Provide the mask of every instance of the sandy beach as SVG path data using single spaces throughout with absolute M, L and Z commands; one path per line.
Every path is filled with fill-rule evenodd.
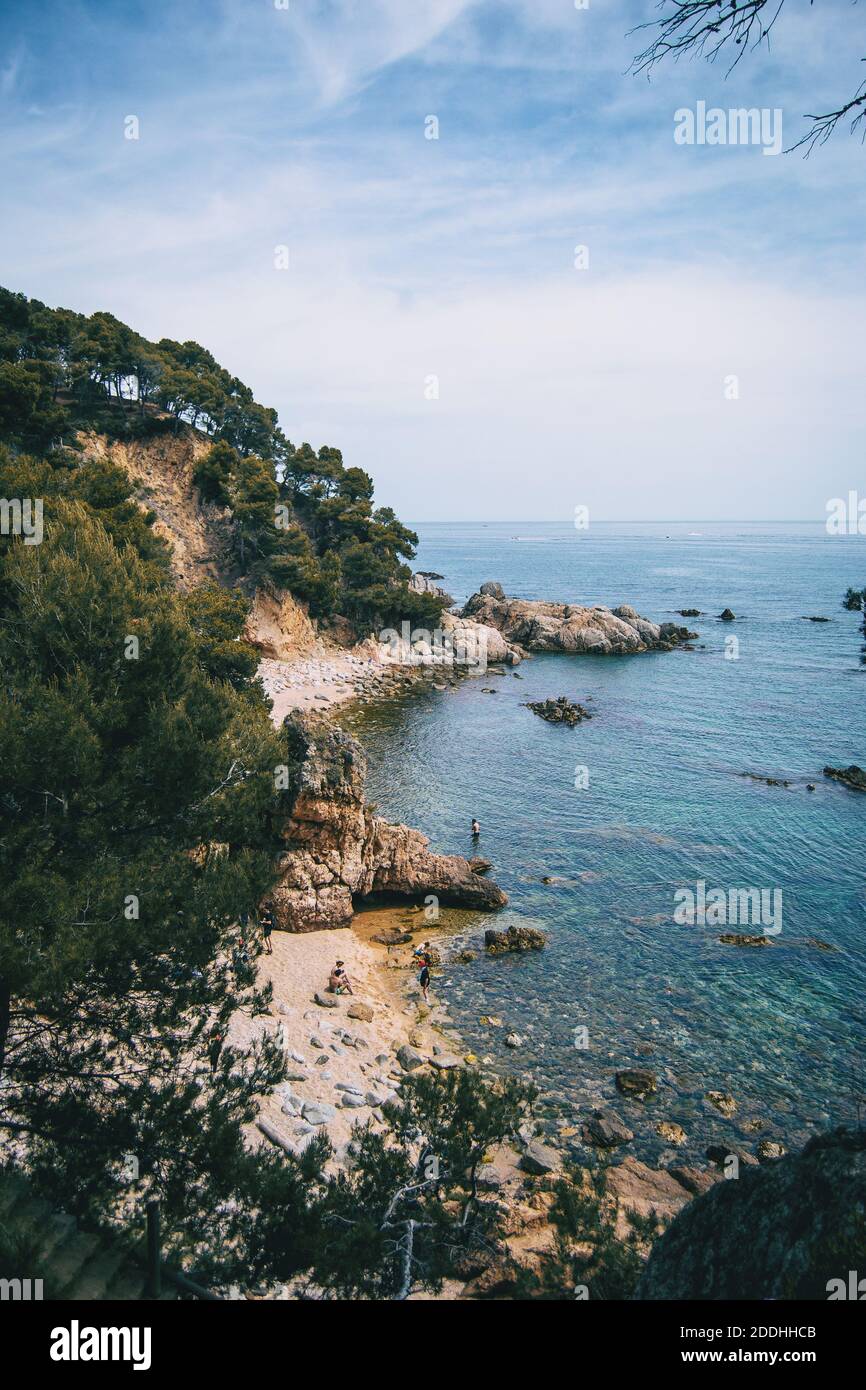
M 453 1066 L 462 1060 L 459 1038 L 445 1031 L 448 1017 L 431 990 L 430 1006 L 424 1006 L 411 955 L 418 941 L 437 942 L 437 932 L 416 913 L 419 928 L 413 943 L 392 949 L 372 941 L 373 934 L 405 930 L 410 908 L 384 908 L 358 914 L 350 928 L 299 933 L 274 932 L 272 955 L 263 955 L 259 962 L 259 979 L 273 983 L 274 998 L 270 1018 L 250 1020 L 238 1016 L 232 1025 L 231 1042 L 244 1046 L 265 1032 L 278 1035 L 286 1052 L 290 1077 L 262 1103 L 261 1116 L 290 1148 L 300 1151 L 323 1124 L 338 1154 L 349 1138 L 355 1121 L 383 1123 L 381 1106 L 397 1095 L 406 1072 L 395 1055 L 402 1046 L 408 1045 L 430 1066 Z M 325 993 L 329 973 L 337 958 L 344 962 L 354 994 L 334 997 Z M 325 1008 L 315 1002 L 316 992 L 334 1004 Z M 259 1133 L 259 1142 L 270 1142 Z

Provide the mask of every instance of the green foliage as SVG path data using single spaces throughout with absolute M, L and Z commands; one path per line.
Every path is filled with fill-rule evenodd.
M 200 585 L 182 597 L 181 602 L 192 632 L 197 639 L 197 660 L 212 679 L 227 682 L 237 690 L 257 694 L 261 687 L 251 685 L 257 670 L 259 658 L 256 649 L 242 639 L 243 628 L 250 609 L 250 602 L 238 591 L 225 589 L 214 583 Z
M 626 1300 L 633 1296 L 643 1269 L 641 1253 L 658 1233 L 658 1224 L 654 1217 L 644 1219 L 628 1213 L 628 1234 L 623 1238 L 616 1231 L 616 1204 L 605 1195 L 605 1169 L 592 1172 L 584 1169 L 568 1174 L 557 1182 L 549 1217 L 557 1232 L 553 1250 L 544 1256 L 537 1271 L 521 1270 L 514 1287 L 515 1296 L 548 1300 L 586 1297 L 590 1300 Z
M 209 1030 L 237 1013 L 267 1010 L 270 993 L 229 966 L 239 920 L 272 886 L 279 825 L 289 809 L 275 788 L 274 767 L 291 763 L 291 749 L 271 725 L 260 688 L 251 682 L 252 653 L 236 639 L 245 612 L 243 600 L 211 590 L 183 598 L 155 578 L 148 528 L 135 529 L 114 474 L 0 455 L 3 490 L 20 497 L 40 474 L 45 501 L 44 540 L 34 547 L 6 537 L 0 550 L 0 758 L 2 762 L 0 857 L 0 1133 L 26 1139 L 33 1178 L 75 1210 L 110 1217 L 123 1194 L 122 1155 L 137 1156 L 142 1188 L 162 1196 L 170 1239 L 205 1243 L 218 1205 L 254 1183 L 241 1129 L 257 1113 L 257 1098 L 284 1074 L 284 1058 L 272 1039 L 243 1050 L 226 1046 L 213 1072 L 208 1061 Z
M 42 451 L 70 436 L 77 428 L 88 427 L 118 438 L 136 438 L 188 423 L 243 453 L 256 452 L 269 459 L 280 459 L 287 448 L 274 411 L 258 404 L 249 388 L 219 365 L 208 351 L 194 342 L 178 343 L 167 338 L 152 344 L 109 313 L 99 311 L 88 317 L 64 309 L 52 310 L 39 302 L 0 288 L 0 435 L 19 447 Z
M 843 599 L 843 607 L 849 611 L 860 611 L 866 602 L 866 589 L 859 590 L 849 587 Z
M 405 561 L 414 557 L 418 538 L 387 508 L 373 509 L 373 481 L 360 467 L 345 467 L 340 450 L 326 445 L 316 452 L 306 442 L 296 449 L 281 432 L 275 411 L 256 402 L 250 389 L 195 341 L 151 343 L 110 314 L 101 311 L 85 317 L 0 288 L 0 436 L 13 450 L 45 455 L 70 452 L 78 430 L 87 429 L 118 439 L 139 439 L 190 426 L 210 436 L 215 443 L 195 468 L 194 481 L 203 500 L 231 508 L 236 565 L 252 581 L 286 587 L 308 604 L 314 617 L 347 616 L 360 635 L 404 622 L 436 628 L 443 606 L 433 595 L 416 595 L 406 587 L 410 572 Z M 110 480 L 111 465 L 93 463 L 89 486 L 96 492 L 114 489 L 125 515 L 116 519 L 133 538 L 135 508 L 119 479 Z M 71 492 L 106 512 L 110 504 L 83 494 L 84 478 L 78 475 Z M 158 559 L 155 543 L 148 558 Z
M 232 476 L 239 462 L 238 453 L 224 441 L 218 441 L 199 462 L 194 472 L 193 478 L 194 484 L 198 487 L 203 501 L 212 501 L 224 506 L 228 505 L 230 499 L 229 488 Z
M 48 506 L 52 498 L 84 503 L 89 512 L 98 518 L 114 545 L 121 550 L 130 546 L 141 564 L 141 581 L 151 587 L 164 584 L 170 577 L 169 551 L 166 543 L 152 530 L 155 513 L 146 513 L 132 500 L 130 480 L 124 470 L 103 458 L 85 457 L 72 450 L 54 450 L 44 458 L 14 454 L 0 443 L 0 496 L 38 498 Z M 12 542 L 0 535 L 0 552 Z
M 500 1237 L 498 1205 L 479 1200 L 476 1174 L 487 1150 L 514 1134 L 535 1099 L 535 1088 L 512 1078 L 495 1084 L 468 1069 L 407 1078 L 401 1089 L 401 1105 L 388 1111 L 386 1131 L 376 1133 L 369 1124 L 354 1128 L 351 1161 L 316 1192 L 308 1276 L 317 1287 L 334 1296 L 400 1300 L 416 1289 L 436 1290 L 468 1253 L 490 1249 Z M 276 1273 L 282 1262 L 279 1222 L 270 1237 Z M 288 1232 L 283 1232 L 283 1249 L 292 1254 Z

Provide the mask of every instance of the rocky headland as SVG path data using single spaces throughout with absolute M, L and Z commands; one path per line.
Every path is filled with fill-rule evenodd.
M 519 599 L 506 596 L 501 584 L 491 581 L 483 584 L 464 606 L 461 616 L 500 632 L 508 644 L 519 651 L 607 655 L 625 655 L 653 651 L 668 651 L 694 639 L 698 634 L 672 622 L 656 624 L 626 605 L 611 609 L 603 605 L 587 606 Z

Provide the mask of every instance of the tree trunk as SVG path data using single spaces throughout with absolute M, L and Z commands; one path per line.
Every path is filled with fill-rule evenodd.
M 11 1001 L 11 988 L 9 983 L 5 978 L 0 978 L 0 1079 L 2 1079 L 6 1047 L 10 1023 Z

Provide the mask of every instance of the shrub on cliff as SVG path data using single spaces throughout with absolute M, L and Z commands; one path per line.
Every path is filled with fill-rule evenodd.
M 511 1296 L 551 1301 L 585 1297 L 591 1301 L 628 1299 L 633 1296 L 643 1268 L 642 1249 L 657 1234 L 657 1223 L 651 1218 L 642 1218 L 631 1212 L 626 1213 L 628 1229 L 624 1236 L 618 1233 L 616 1204 L 606 1195 L 604 1169 L 576 1169 L 559 1180 L 554 1188 L 554 1200 L 549 1211 L 549 1220 L 556 1233 L 553 1248 L 542 1256 L 535 1267 L 521 1269 L 516 1272 Z

